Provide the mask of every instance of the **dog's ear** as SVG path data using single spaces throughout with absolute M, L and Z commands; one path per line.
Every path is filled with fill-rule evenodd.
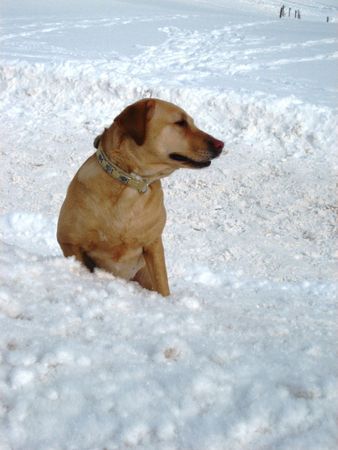
M 98 149 L 103 133 L 99 135 L 94 139 L 94 140 L 93 144 L 96 149 Z
M 155 105 L 155 101 L 150 99 L 145 99 L 137 102 L 129 106 L 120 113 L 120 115 L 116 117 L 114 121 L 119 127 L 123 134 L 129 136 L 140 146 L 144 144 L 146 136 L 147 123 L 150 119 Z

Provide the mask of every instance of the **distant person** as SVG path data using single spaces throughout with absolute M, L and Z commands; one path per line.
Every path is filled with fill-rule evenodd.
M 281 10 L 280 8 L 280 13 L 279 17 L 282 18 L 285 14 L 285 5 L 282 5 Z

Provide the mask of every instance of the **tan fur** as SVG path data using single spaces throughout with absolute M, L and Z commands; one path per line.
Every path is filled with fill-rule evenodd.
M 166 215 L 160 178 L 167 176 L 180 167 L 200 168 L 209 165 L 211 159 L 219 155 L 223 147 L 223 143 L 198 129 L 189 115 L 176 105 L 156 99 L 140 100 L 129 106 L 116 118 L 111 126 L 95 139 L 94 146 L 98 146 L 100 142 L 107 156 L 122 169 L 152 179 L 147 193 L 141 193 L 130 187 L 125 186 L 105 173 L 98 163 L 94 153 L 81 167 L 70 184 L 67 195 L 60 212 L 57 235 L 58 241 L 66 257 L 74 256 L 91 270 L 96 266 L 128 280 L 138 281 L 145 288 L 154 290 L 165 296 L 170 295 L 161 236 L 165 225 Z M 180 160 L 181 156 L 190 160 Z M 173 154 L 179 154 L 178 160 Z

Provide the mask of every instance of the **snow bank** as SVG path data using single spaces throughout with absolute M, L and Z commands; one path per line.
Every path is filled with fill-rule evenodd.
M 212 228 L 213 233 L 206 233 L 200 252 L 210 263 L 230 260 L 235 271 L 246 261 L 254 273 L 288 279 L 311 276 L 314 266 L 318 277 L 326 277 L 333 273 L 332 245 L 334 237 L 334 174 L 333 167 L 335 147 L 334 113 L 328 108 L 303 103 L 294 97 L 278 98 L 257 93 L 251 95 L 200 88 L 146 87 L 136 79 L 117 80 L 106 71 L 88 64 L 69 63 L 53 65 L 19 63 L 8 65 L 2 71 L 4 113 L 7 123 L 4 135 L 4 176 L 10 193 L 1 200 L 7 211 L 15 210 L 19 203 L 21 211 L 32 210 L 40 214 L 50 213 L 56 216 L 69 181 L 81 163 L 93 151 L 92 140 L 128 103 L 150 95 L 172 101 L 182 106 L 194 117 L 200 127 L 223 139 L 230 153 L 219 160 L 210 171 L 193 172 L 183 171 L 165 181 L 169 222 L 166 232 L 173 248 L 175 239 L 182 238 L 182 228 L 193 229 L 194 238 L 189 245 L 182 245 L 182 252 L 194 252 L 195 241 L 203 231 Z M 12 135 L 21 156 L 14 166 L 11 161 Z M 190 200 L 186 203 L 180 201 L 182 192 Z M 18 113 L 20 117 L 20 133 L 16 131 Z M 223 242 L 222 246 L 214 246 L 212 240 Z
M 256 280 L 224 271 L 212 272 L 204 267 L 186 269 L 184 278 L 169 301 L 102 272 L 91 275 L 73 261 L 33 254 L 20 248 L 7 245 L 1 251 L 1 272 L 7 281 L 1 291 L 0 315 L 1 319 L 1 408 L 3 420 L 0 430 L 2 448 L 28 449 L 63 448 L 95 449 L 153 448 L 236 449 L 265 447 L 324 449 L 333 448 L 335 423 L 331 421 L 337 399 L 336 382 L 330 370 L 336 363 L 334 352 L 327 352 L 335 325 L 334 286 L 327 283 L 274 283 L 267 280 Z
M 336 324 L 333 246 L 334 240 L 334 177 L 332 166 L 334 147 L 333 112 L 327 108 L 304 104 L 295 98 L 277 98 L 216 91 L 205 88 L 153 87 L 150 91 L 135 80 L 113 84 L 88 64 L 75 69 L 73 63 L 52 66 L 16 63 L 3 70 L 5 116 L 3 173 L 8 194 L 0 200 L 4 212 L 0 219 L 2 285 L 0 292 L 1 373 L 0 440 L 3 449 L 128 449 L 252 449 L 261 447 L 286 449 L 333 449 L 335 440 L 336 361 L 332 347 Z M 63 259 L 55 239 L 56 218 L 67 184 L 81 162 L 92 151 L 91 140 L 127 103 L 150 94 L 176 102 L 196 116 L 198 124 L 226 141 L 230 153 L 217 161 L 209 170 L 198 172 L 181 171 L 164 182 L 169 221 L 164 235 L 172 294 L 169 301 L 101 271 L 91 275 L 74 261 Z M 13 159 L 14 143 L 20 157 Z

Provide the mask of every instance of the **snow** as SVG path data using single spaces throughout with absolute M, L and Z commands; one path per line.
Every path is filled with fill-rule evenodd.
M 0 80 L 1 111 L 0 283 L 0 450 L 156 449 L 161 450 L 252 450 L 256 449 L 329 450 L 336 449 L 337 375 L 336 341 L 337 331 L 335 228 L 335 197 L 337 90 L 337 68 L 336 1 L 289 2 L 292 8 L 301 9 L 302 19 L 278 18 L 280 3 L 275 0 L 245 0 L 235 3 L 225 0 L 95 2 L 63 1 L 51 3 L 36 0 L 11 2 L 3 0 L 1 17 Z M 179 171 L 163 182 L 168 216 L 164 239 L 172 295 L 167 299 L 99 270 L 91 275 L 73 259 L 64 259 L 55 238 L 57 216 L 69 182 L 82 162 L 93 152 L 92 140 L 127 104 L 150 95 L 177 103 L 189 112 L 199 126 L 225 141 L 228 152 L 203 171 Z

